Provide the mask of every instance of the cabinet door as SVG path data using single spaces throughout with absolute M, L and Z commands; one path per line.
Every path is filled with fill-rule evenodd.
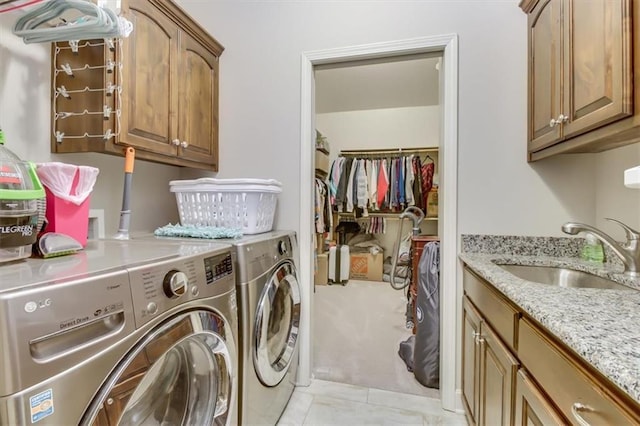
M 568 116 L 568 120 L 563 126 L 563 137 L 567 138 L 631 115 L 632 111 L 632 96 L 631 7 L 630 0 L 585 1 L 563 0 L 564 70 L 563 95 L 563 114 Z
M 532 381 L 527 373 L 521 369 L 517 375 L 515 410 L 515 426 L 526 426 L 530 425 L 535 426 L 568 424 Z
M 486 425 L 513 425 L 513 390 L 515 386 L 516 375 L 519 364 L 516 358 L 511 354 L 506 346 L 499 339 L 496 333 L 483 321 L 481 325 L 480 350 L 481 375 L 479 396 L 480 402 L 480 419 L 477 424 Z
M 561 125 L 551 125 L 551 120 L 556 120 L 561 112 L 561 49 L 560 38 L 561 0 L 541 0 L 529 15 L 529 79 L 528 131 L 529 151 L 535 151 L 559 141 L 561 137 Z
M 463 302 L 462 365 L 462 387 L 463 399 L 472 424 L 477 424 L 479 417 L 479 409 L 478 398 L 480 385 L 479 381 L 480 353 L 478 349 L 478 339 L 480 335 L 480 330 L 481 318 L 478 312 L 471 304 L 465 295 Z
M 179 74 L 185 77 L 180 78 L 179 107 L 180 114 L 179 131 L 180 146 L 178 153 L 181 157 L 208 164 L 211 170 L 217 171 L 218 147 L 218 57 L 186 33 L 181 33 L 181 58 Z
M 178 105 L 175 79 L 178 63 L 178 27 L 147 0 L 129 0 L 126 14 L 127 18 L 132 21 L 135 29 L 123 45 L 123 90 L 122 95 L 123 109 L 121 121 L 121 142 L 143 150 L 166 155 L 175 155 L 177 148 L 172 142 L 177 136 Z

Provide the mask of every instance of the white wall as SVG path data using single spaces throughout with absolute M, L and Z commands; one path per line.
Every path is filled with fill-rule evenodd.
M 526 72 L 526 17 L 517 6 L 518 0 L 498 1 L 417 2 L 367 1 L 269 2 L 220 0 L 212 3 L 195 0 L 180 1 L 226 48 L 221 59 L 220 96 L 220 177 L 273 177 L 284 183 L 276 227 L 297 229 L 299 178 L 300 52 L 455 32 L 460 35 L 459 128 L 459 224 L 461 233 L 560 235 L 559 224 L 569 219 L 601 224 L 603 215 L 618 217 L 639 228 L 638 194 L 608 180 L 621 178 L 624 168 L 640 163 L 637 147 L 593 155 L 562 156 L 527 165 L 525 160 Z M 91 207 L 105 210 L 107 232 L 116 228 L 121 202 L 122 160 L 94 154 L 55 155 L 49 154 L 50 90 L 50 61 L 48 45 L 26 45 L 9 31 L 18 16 L 17 12 L 0 14 L 0 124 L 8 136 L 8 147 L 24 158 L 35 161 L 61 161 L 98 166 L 101 170 Z M 166 189 L 170 179 L 208 174 L 138 161 L 134 178 L 132 229 L 148 230 L 177 219 L 174 199 Z
M 50 44 L 24 44 L 21 38 L 15 36 L 10 32 L 20 12 L 0 13 L 0 125 L 6 136 L 6 146 L 23 159 L 36 162 L 59 161 L 73 164 L 94 166 L 101 169 L 91 199 L 91 209 L 104 209 L 105 235 L 109 237 L 117 232 L 120 212 L 122 205 L 122 193 L 124 178 L 124 159 L 102 154 L 50 154 L 51 91 Z M 169 180 L 180 178 L 180 168 L 136 161 L 132 183 L 131 218 L 131 233 L 151 231 L 170 222 L 176 223 L 178 219 L 175 196 L 169 192 Z
M 335 159 L 341 150 L 380 149 L 399 148 L 432 147 L 438 147 L 440 135 L 440 106 L 425 106 L 420 107 L 391 108 L 316 114 L 316 128 L 327 138 L 331 148 L 330 159 Z
M 526 164 L 526 15 L 517 7 L 518 1 L 395 2 L 391 1 L 296 2 L 218 1 L 212 3 L 195 0 L 182 0 L 183 7 L 200 21 L 226 48 L 221 58 L 220 94 L 221 110 L 221 144 L 225 150 L 221 159 L 220 176 L 239 176 L 249 170 L 255 174 L 274 177 L 284 182 L 277 227 L 297 228 L 298 213 L 300 129 L 300 52 L 450 33 L 459 34 L 459 231 L 465 233 L 560 235 L 560 224 L 570 218 L 594 222 L 595 192 L 592 188 L 576 194 L 578 187 L 593 188 L 592 157 L 576 156 L 546 160 L 541 166 Z M 236 167 L 242 159 L 245 167 Z M 249 151 L 255 155 L 245 159 Z
M 594 169 L 592 171 L 596 177 L 595 187 L 597 192 L 596 219 L 596 226 L 623 242 L 626 235 L 618 225 L 606 221 L 605 218 L 613 218 L 619 220 L 635 229 L 640 231 L 640 189 L 627 189 L 624 185 L 624 170 L 640 165 L 640 144 L 635 144 L 598 154 Z

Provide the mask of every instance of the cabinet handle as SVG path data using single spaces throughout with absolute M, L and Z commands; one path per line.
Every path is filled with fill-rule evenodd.
M 180 144 L 181 147 L 183 148 L 187 148 L 189 145 L 190 144 L 186 141 L 182 141 Z
M 572 414 L 580 426 L 591 426 L 580 414 L 580 412 L 591 412 L 595 411 L 593 408 L 588 406 L 577 402 L 572 405 L 571 410 Z
M 565 114 L 560 114 L 557 119 L 551 119 L 549 125 L 550 127 L 554 127 L 559 124 L 565 123 L 568 119 L 570 117 L 563 115 Z
M 172 144 L 176 146 L 180 145 L 180 141 L 178 139 L 174 139 L 173 141 L 172 139 Z
M 484 341 L 480 332 L 474 332 L 473 334 L 474 342 L 477 344 L 483 343 Z

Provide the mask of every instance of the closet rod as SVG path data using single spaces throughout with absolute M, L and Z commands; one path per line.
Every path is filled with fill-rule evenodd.
M 358 150 L 346 150 L 340 151 L 340 156 L 359 157 L 366 156 L 403 155 L 418 154 L 422 154 L 434 152 L 438 151 L 438 147 L 426 147 L 424 148 L 408 148 L 386 149 Z

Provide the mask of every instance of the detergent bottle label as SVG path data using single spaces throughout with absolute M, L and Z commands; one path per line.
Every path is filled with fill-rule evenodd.
M 0 186 L 6 189 L 13 189 L 17 184 L 17 189 L 21 188 L 22 181 L 22 177 L 20 173 L 13 167 L 9 165 L 5 164 L 0 164 Z
M 37 236 L 37 230 L 38 214 L 34 214 L 17 217 L 0 217 L 0 248 L 6 248 L 26 246 L 34 243 Z

